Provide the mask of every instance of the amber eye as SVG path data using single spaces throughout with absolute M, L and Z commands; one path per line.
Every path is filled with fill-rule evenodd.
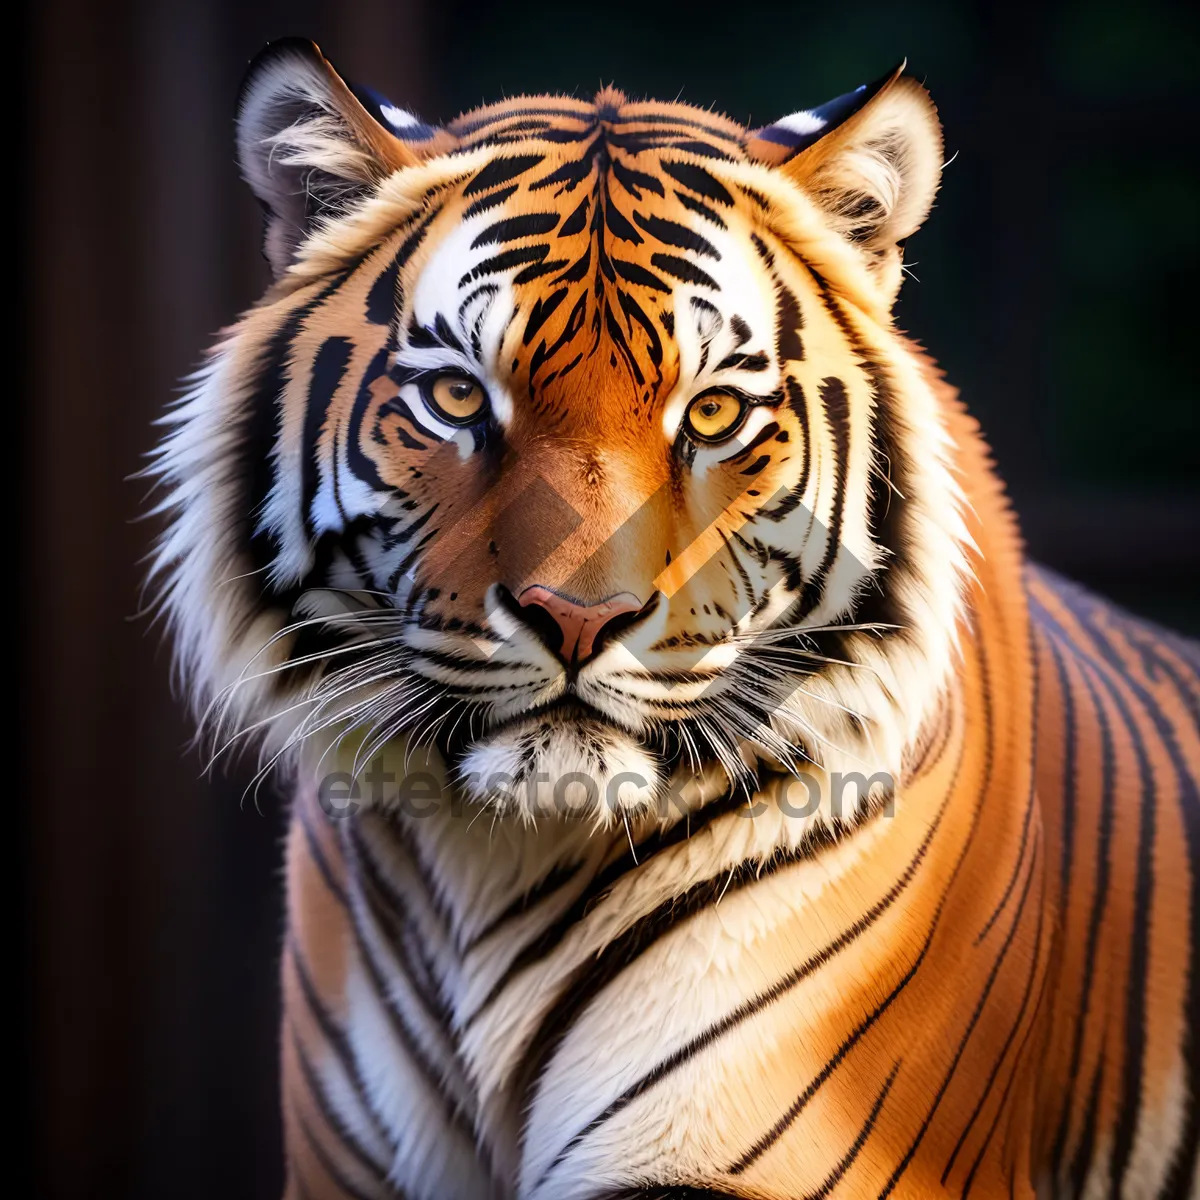
M 687 409 L 685 420 L 688 432 L 696 439 L 705 442 L 718 442 L 730 436 L 741 424 L 746 412 L 746 406 L 740 398 L 728 392 L 709 392 L 694 399 Z
M 464 425 L 471 424 L 478 420 L 486 408 L 487 398 L 482 386 L 475 380 L 466 375 L 446 374 L 435 378 L 427 389 L 426 398 L 437 417 L 452 425 Z

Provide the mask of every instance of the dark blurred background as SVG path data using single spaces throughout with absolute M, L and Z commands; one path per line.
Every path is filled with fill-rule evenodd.
M 135 522 L 144 488 L 127 480 L 155 439 L 150 424 L 215 332 L 260 293 L 267 275 L 258 255 L 258 213 L 232 162 L 232 113 L 242 67 L 265 40 L 290 33 L 313 36 L 344 73 L 433 118 L 526 90 L 590 91 L 610 80 L 632 93 L 684 98 L 758 124 L 873 80 L 904 55 L 940 105 L 951 161 L 930 225 L 911 242 L 900 323 L 937 355 L 990 436 L 1034 555 L 1154 618 L 1200 634 L 1200 439 L 1194 297 L 1197 275 L 1197 20 L 1182 3 L 1014 0 L 993 6 L 945 2 L 711 2 L 586 6 L 547 0 L 493 6 L 412 0 L 106 0 L 46 0 L 27 8 L 24 99 L 26 166 L 15 189 L 27 208 L 17 236 L 29 282 L 21 330 L 26 359 L 18 485 L 21 798 L 18 809 L 28 1027 L 19 1045 L 27 1075 L 36 1194 L 57 1197 L 270 1197 L 279 1191 L 275 1008 L 281 806 L 274 796 L 242 804 L 245 773 L 205 780 L 168 680 L 168 656 L 139 610 L 139 563 L 153 529 Z

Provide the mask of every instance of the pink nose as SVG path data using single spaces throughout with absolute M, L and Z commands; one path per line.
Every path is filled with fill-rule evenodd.
M 581 605 L 543 586 L 536 585 L 526 588 L 521 594 L 518 601 L 523 608 L 534 604 L 550 615 L 562 633 L 562 645 L 557 651 L 565 663 L 582 662 L 592 655 L 598 635 L 615 617 L 639 611 L 643 607 L 640 601 L 630 593 L 620 593 L 591 606 Z

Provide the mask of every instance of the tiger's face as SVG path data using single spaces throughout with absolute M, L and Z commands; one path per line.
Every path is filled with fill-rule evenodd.
M 895 772 L 941 687 L 951 649 L 962 562 L 958 500 L 930 387 L 889 321 L 903 239 L 922 221 L 936 187 L 941 137 L 924 91 L 897 76 L 757 132 L 684 104 L 631 103 L 609 89 L 589 103 L 554 97 L 511 101 L 434 130 L 369 93 L 353 93 L 310 45 L 289 43 L 269 51 L 250 72 L 239 125 L 243 171 L 268 209 L 267 247 L 277 284 L 225 338 L 176 414 L 159 458 L 173 516 L 157 565 L 192 679 L 238 729 L 265 724 L 275 749 L 352 737 L 362 760 L 391 740 L 436 744 L 469 797 L 528 815 L 562 799 L 564 779 L 590 815 L 604 819 L 651 806 L 679 773 L 709 772 L 736 784 L 807 764 Z

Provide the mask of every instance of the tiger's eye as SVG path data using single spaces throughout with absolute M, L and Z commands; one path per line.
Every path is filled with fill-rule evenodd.
M 719 441 L 731 435 L 741 424 L 745 411 L 745 405 L 738 397 L 726 392 L 710 392 L 695 399 L 689 406 L 685 419 L 689 432 L 699 440 L 708 442 Z
M 430 392 L 432 403 L 438 415 L 452 424 L 467 424 L 478 418 L 486 405 L 486 396 L 480 384 L 469 376 L 443 375 L 434 380 Z

